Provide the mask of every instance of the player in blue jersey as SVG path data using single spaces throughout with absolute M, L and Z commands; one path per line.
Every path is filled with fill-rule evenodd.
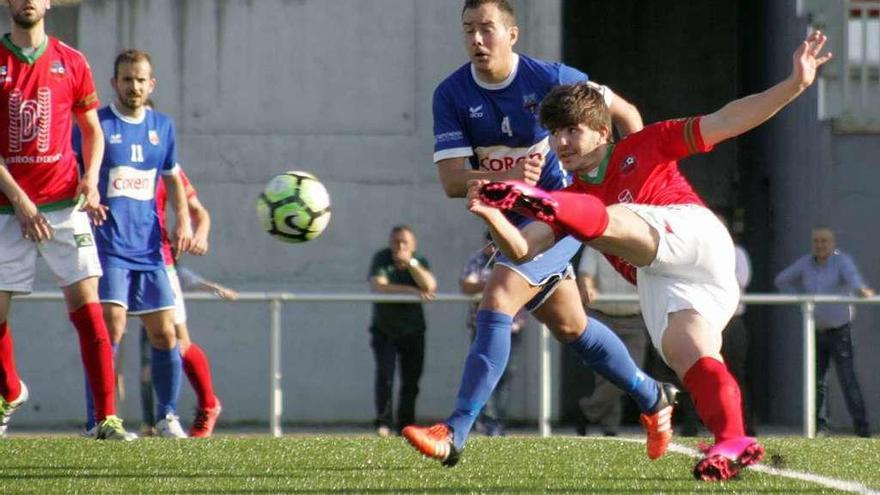
M 127 314 L 139 315 L 146 329 L 152 346 L 152 377 L 156 390 L 159 421 L 156 428 L 163 437 L 186 438 L 176 413 L 176 403 L 180 388 L 182 365 L 174 328 L 174 294 L 166 272 L 161 247 L 162 240 L 155 196 L 158 175 L 167 187 L 176 218 L 175 241 L 178 252 L 189 252 L 193 236 L 188 207 L 176 157 L 174 127 L 170 117 L 147 108 L 146 103 L 156 84 L 149 53 L 129 49 L 118 55 L 114 63 L 114 75 L 111 82 L 116 94 L 115 102 L 99 110 L 98 114 L 105 138 L 105 150 L 98 186 L 108 218 L 94 233 L 104 274 L 99 283 L 99 294 L 113 345 L 117 347 L 125 330 Z
M 443 188 L 449 197 L 465 197 L 469 179 L 505 180 L 516 179 L 551 190 L 561 189 L 572 182 L 549 147 L 548 133 L 536 119 L 539 102 L 555 85 L 587 81 L 587 75 L 563 64 L 540 61 L 512 51 L 519 35 L 513 10 L 506 0 L 466 0 L 462 12 L 464 41 L 470 61 L 444 80 L 436 89 L 433 102 L 435 145 L 434 158 Z M 409 426 L 402 433 L 420 452 L 449 466 L 454 465 L 477 416 L 506 367 L 510 347 L 511 323 L 518 310 L 525 306 L 588 365 L 631 395 L 640 407 L 648 434 L 648 455 L 653 459 L 663 455 L 671 438 L 671 412 L 677 390 L 669 384 L 658 383 L 639 370 L 620 339 L 598 320 L 588 319 L 583 310 L 573 312 L 570 308 L 582 306 L 569 261 L 581 246 L 577 240 L 566 236 L 538 259 L 519 265 L 501 256 L 486 285 L 476 320 L 477 332 L 466 361 L 454 411 L 446 421 L 430 427 Z M 618 130 L 624 135 L 641 129 L 642 121 L 637 109 L 604 87 L 600 87 Z M 515 218 L 517 225 L 525 224 L 527 219 Z

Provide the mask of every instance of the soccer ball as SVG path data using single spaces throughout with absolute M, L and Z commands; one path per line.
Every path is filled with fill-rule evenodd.
M 291 243 L 301 243 L 314 239 L 324 231 L 328 224 L 331 216 L 329 195 L 323 184 L 312 174 L 300 171 L 288 171 L 271 179 L 257 200 L 256 208 L 263 229 L 277 239 Z

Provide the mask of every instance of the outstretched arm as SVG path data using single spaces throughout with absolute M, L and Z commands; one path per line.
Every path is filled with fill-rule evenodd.
M 618 131 L 621 137 L 640 131 L 644 126 L 642 118 L 639 111 L 635 106 L 616 94 L 615 94 L 609 109 L 613 124 Z
M 788 78 L 763 92 L 745 97 L 729 103 L 719 110 L 702 118 L 700 122 L 700 129 L 704 143 L 709 146 L 744 133 L 766 121 L 798 96 L 815 81 L 817 69 L 832 58 L 831 52 L 819 55 L 828 37 L 819 31 L 813 31 L 799 46 L 793 56 L 793 69 Z

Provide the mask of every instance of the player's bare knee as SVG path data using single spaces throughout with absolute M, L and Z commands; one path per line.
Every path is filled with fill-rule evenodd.
M 169 330 L 161 330 L 157 332 L 149 332 L 148 334 L 151 345 L 155 348 L 161 350 L 169 350 L 174 348 L 177 344 L 177 339 L 172 330 L 168 329 Z
M 560 326 L 548 326 L 548 328 L 556 340 L 564 344 L 572 342 L 578 339 L 584 330 L 583 326 L 579 328 L 571 325 L 562 325 Z
M 555 312 L 542 314 L 540 310 L 535 312 L 535 316 L 543 323 L 547 326 L 554 338 L 562 343 L 568 343 L 577 340 L 585 330 L 587 323 L 586 315 L 582 312 L 571 311 L 564 313 L 559 313 Z

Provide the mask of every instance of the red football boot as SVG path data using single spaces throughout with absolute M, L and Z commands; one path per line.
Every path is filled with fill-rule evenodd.
M 755 438 L 744 436 L 730 439 L 716 444 L 704 450 L 705 456 L 697 464 L 694 469 L 694 475 L 696 479 L 706 481 L 721 481 L 730 479 L 739 474 L 742 469 L 761 461 L 764 456 L 764 449 Z
M 666 452 L 673 435 L 672 426 L 672 419 L 673 409 L 677 402 L 678 390 L 673 384 L 657 382 L 660 394 L 657 403 L 651 411 L 640 414 L 640 421 L 647 433 L 646 446 L 646 452 L 649 459 L 655 460 L 663 456 Z
M 206 438 L 211 436 L 222 408 L 219 399 L 215 399 L 217 405 L 213 408 L 198 409 L 193 423 L 189 432 L 189 436 L 193 438 Z
M 460 451 L 454 446 L 451 427 L 443 423 L 439 423 L 429 427 L 422 427 L 414 425 L 409 425 L 402 430 L 402 434 L 409 442 L 414 447 L 427 457 L 441 461 L 442 465 L 448 467 L 452 467 L 459 461 L 460 455 Z
M 547 192 L 537 187 L 529 185 L 522 181 L 513 180 L 500 182 L 490 182 L 481 186 L 479 194 L 480 200 L 487 205 L 502 210 L 506 210 L 547 223 L 553 223 L 556 217 L 558 202 Z

